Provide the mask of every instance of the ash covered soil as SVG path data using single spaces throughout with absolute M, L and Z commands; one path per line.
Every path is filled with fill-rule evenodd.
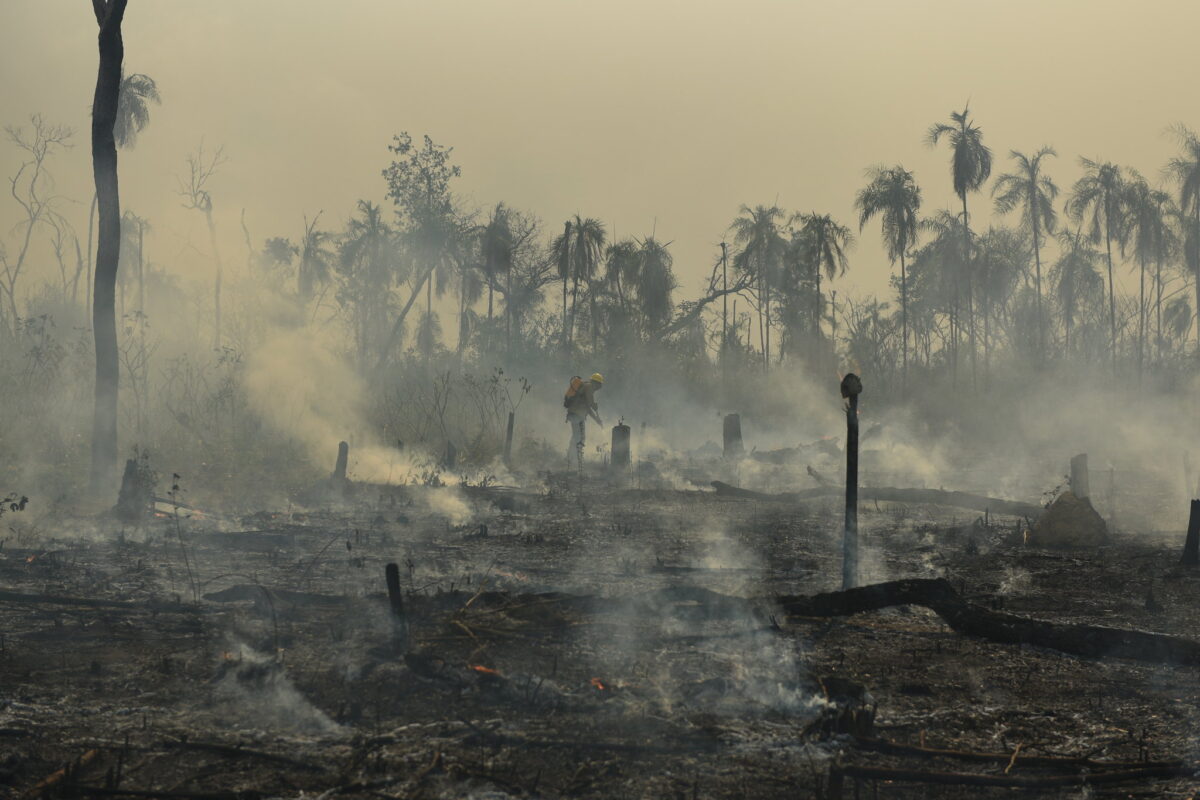
M 374 496 L 366 489 L 340 509 L 227 517 L 173 512 L 135 529 L 93 520 L 58 520 L 51 529 L 8 535 L 0 559 L 0 795 L 227 797 L 830 797 L 832 768 L 857 765 L 1032 779 L 1078 774 L 1082 768 L 1022 761 L 1033 756 L 1087 758 L 1099 762 L 1195 762 L 1200 676 L 1194 668 L 1110 658 L 1092 659 L 961 635 L 926 608 L 906 606 L 837 618 L 788 618 L 772 598 L 837 590 L 841 574 L 840 505 L 833 500 L 786 503 L 728 498 L 709 491 L 611 490 L 597 479 L 580 496 L 555 486 L 517 495 L 494 490 L 409 487 Z M 1058 623 L 1091 623 L 1195 637 L 1200 575 L 1178 568 L 1180 539 L 1116 534 L 1110 546 L 1084 551 L 1039 551 L 1023 544 L 1025 521 L 936 507 L 862 503 L 863 581 L 943 576 L 969 601 Z M 1047 796 L 1189 797 L 1200 782 L 1184 774 L 1096 786 L 1024 786 L 1022 792 Z M 1011 797 L 1008 788 L 846 778 L 844 797 Z M 399 564 L 405 616 L 393 615 L 384 583 L 387 562 Z M 935 749 L 1017 755 L 1012 760 L 974 760 L 931 752 Z M 878 739 L 910 747 L 880 753 Z

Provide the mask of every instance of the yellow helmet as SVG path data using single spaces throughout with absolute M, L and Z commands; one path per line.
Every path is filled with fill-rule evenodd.
M 590 380 L 598 384 L 603 384 L 604 380 L 602 374 L 598 372 L 591 374 Z

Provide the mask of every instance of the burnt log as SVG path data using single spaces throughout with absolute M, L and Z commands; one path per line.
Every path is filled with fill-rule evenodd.
M 830 772 L 828 795 L 832 800 L 839 800 L 843 795 L 843 782 L 846 777 L 862 780 L 927 783 L 932 784 L 966 786 L 985 786 L 1027 789 L 1049 789 L 1076 786 L 1124 783 L 1157 779 L 1192 776 L 1198 770 L 1193 766 L 1144 767 L 1095 773 L 1084 771 L 1074 775 L 1026 776 L 949 772 L 873 766 L 849 765 L 833 767 Z
M 949 759 L 977 763 L 990 763 L 1041 768 L 1107 770 L 1157 767 L 1164 768 L 1176 768 L 1183 765 L 1182 760 L 1175 759 L 1152 761 L 1116 761 L 1094 759 L 1086 756 L 1052 756 L 1007 752 L 984 752 L 925 747 L 905 744 L 883 739 L 857 738 L 854 743 L 856 749 L 889 755 L 917 757 L 931 759 Z
M 1173 635 L 1076 623 L 1057 623 L 991 610 L 965 601 L 945 579 L 906 579 L 810 596 L 783 596 L 777 600 L 790 617 L 821 617 L 844 616 L 901 605 L 918 605 L 934 611 L 956 632 L 1000 643 L 1036 646 L 1085 657 L 1116 657 L 1152 663 L 1165 663 L 1200 666 L 1200 642 Z

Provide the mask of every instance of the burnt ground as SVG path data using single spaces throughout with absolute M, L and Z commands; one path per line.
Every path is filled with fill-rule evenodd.
M 826 797 L 832 763 L 1029 777 L 1078 773 L 1022 763 L 1023 756 L 1084 756 L 1101 761 L 1198 760 L 1200 676 L 1195 669 L 1111 659 L 1089 659 L 962 636 L 924 608 L 904 607 L 834 619 L 785 619 L 770 598 L 838 589 L 840 578 L 840 507 L 831 500 L 794 505 L 723 498 L 707 491 L 611 491 L 597 484 L 585 491 L 585 509 L 573 493 L 548 488 L 515 502 L 510 494 L 413 487 L 382 498 L 365 491 L 341 511 L 261 513 L 244 518 L 166 515 L 136 529 L 93 520 L 58 520 L 51 529 L 11 533 L 0 550 L 0 789 L 0 795 L 122 796 L 523 797 Z M 1112 546 L 1089 551 L 1041 551 L 1022 546 L 1022 521 L 940 508 L 864 504 L 861 511 L 867 580 L 943 575 L 971 600 L 1057 622 L 1085 622 L 1196 636 L 1200 575 L 1178 569 L 1178 542 L 1118 534 Z M 874 736 L 929 748 L 1018 754 L 1012 764 L 973 762 L 921 753 L 886 755 L 861 747 L 832 721 L 846 702 L 874 709 Z M 1043 796 L 1191 797 L 1200 779 L 1150 777 L 1123 784 L 1022 791 Z M 1011 789 L 866 780 L 846 783 L 846 797 L 1011 797 Z M 383 576 L 386 562 L 399 563 L 408 633 L 390 615 Z

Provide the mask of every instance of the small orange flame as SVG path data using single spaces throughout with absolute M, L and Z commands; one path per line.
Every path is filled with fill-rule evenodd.
M 31 555 L 26 558 L 26 564 L 28 564 L 32 563 L 37 559 L 37 555 Z
M 599 678 L 594 677 L 590 679 L 590 683 L 593 687 L 599 691 L 606 691 L 609 687 Z
M 499 671 L 482 665 L 470 665 L 471 669 L 481 674 L 498 676 L 500 675 Z

